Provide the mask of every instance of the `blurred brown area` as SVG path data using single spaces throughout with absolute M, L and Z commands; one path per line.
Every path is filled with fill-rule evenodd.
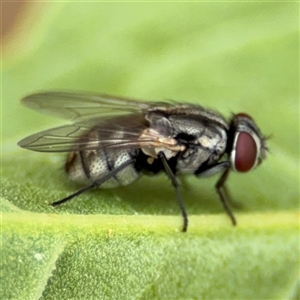
M 7 41 L 17 28 L 18 22 L 21 18 L 22 14 L 25 10 L 27 7 L 29 3 L 24 1 L 20 1 L 16 2 L 2 2 L 1 5 L 1 42 L 4 43 Z

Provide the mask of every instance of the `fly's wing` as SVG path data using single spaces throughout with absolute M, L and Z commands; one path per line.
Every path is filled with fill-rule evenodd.
M 155 102 L 146 102 L 98 94 L 82 94 L 62 92 L 46 92 L 31 95 L 24 98 L 22 102 L 25 106 L 43 113 L 48 114 L 62 118 L 71 120 L 75 123 L 68 125 L 54 128 L 34 134 L 20 141 L 18 145 L 26 149 L 43 152 L 57 152 L 78 151 L 91 149 L 112 148 L 135 148 L 148 147 L 146 148 L 163 147 L 167 148 L 174 146 L 174 140 L 170 139 L 162 142 L 159 134 L 154 131 L 147 130 L 149 126 L 145 117 L 150 110 L 163 110 L 170 107 L 171 103 Z
M 22 99 L 22 104 L 31 109 L 36 110 L 42 113 L 58 117 L 59 118 L 71 120 L 74 122 L 79 122 L 91 119 L 128 114 L 129 113 L 143 113 L 155 105 L 160 104 L 164 106 L 168 106 L 168 103 L 160 103 L 140 101 L 136 100 L 117 97 L 101 94 L 76 93 L 62 92 L 45 92 L 41 93 L 33 94 Z
M 147 148 L 149 149 L 157 147 L 169 149 L 174 146 L 174 139 L 162 139 L 162 136 L 158 133 L 149 129 L 145 122 L 144 116 L 140 114 L 133 115 L 120 116 L 101 121 L 96 124 L 93 119 L 91 122 L 80 123 L 76 123 L 69 125 L 54 128 L 31 135 L 18 142 L 18 146 L 31 150 L 41 152 L 60 152 L 77 151 L 97 149 L 130 148 Z
M 18 144 L 20 147 L 35 151 L 42 152 L 60 152 L 71 151 L 73 144 L 75 148 L 80 148 L 79 141 L 80 136 L 86 133 L 86 129 L 82 126 L 74 124 L 54 128 L 36 133 L 25 138 L 19 141 Z M 90 148 L 86 142 L 85 144 L 86 149 L 92 149 L 91 146 L 94 141 L 91 141 Z M 82 150 L 84 149 L 84 145 L 82 145 Z

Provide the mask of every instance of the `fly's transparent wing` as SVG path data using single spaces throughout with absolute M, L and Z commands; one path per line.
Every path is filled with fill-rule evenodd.
M 78 148 L 80 147 L 79 138 L 88 131 L 85 129 L 87 128 L 74 124 L 54 128 L 36 133 L 25 138 L 19 141 L 18 144 L 20 147 L 35 151 L 44 152 L 60 152 L 71 151 L 72 147 Z M 90 141 L 89 145 L 91 148 L 88 148 L 87 141 L 86 141 L 84 146 L 82 142 L 83 150 L 85 145 L 88 149 L 92 149 L 92 145 L 96 141 Z
M 86 128 L 77 124 L 68 125 L 54 128 L 34 134 L 23 139 L 18 144 L 19 146 L 30 150 L 41 152 L 62 152 L 77 151 L 107 148 L 137 148 L 141 147 L 141 142 L 137 133 L 121 131 L 115 131 L 117 130 L 103 128 L 99 130 L 87 132 Z M 152 140 L 144 140 L 143 141 L 151 144 Z
M 139 114 L 131 114 L 133 115 L 120 116 L 101 120 L 101 121 L 93 119 L 88 121 L 54 128 L 37 133 L 22 139 L 18 144 L 19 146 L 30 150 L 42 152 L 59 152 L 78 151 L 96 149 L 119 148 L 139 148 L 146 147 L 151 149 L 158 146 L 167 148 L 175 145 L 166 141 L 161 143 L 161 135 L 152 131 L 149 131 L 143 115 Z
M 112 148 L 138 148 L 145 147 L 149 148 L 174 146 L 174 139 L 169 144 L 167 140 L 162 142 L 161 136 L 154 131 L 149 130 L 149 125 L 146 119 L 147 114 L 151 111 L 165 112 L 173 105 L 169 102 L 148 102 L 110 96 L 102 94 L 90 94 L 62 92 L 44 92 L 27 96 L 21 101 L 25 106 L 43 113 L 66 119 L 72 120 L 73 124 L 54 128 L 34 134 L 20 141 L 18 145 L 24 148 L 36 151 L 45 152 L 55 152 L 78 151 L 91 149 Z
M 38 111 L 42 113 L 77 122 L 84 121 L 89 119 L 128 114 L 129 113 L 142 113 L 157 104 L 168 105 L 167 103 L 148 102 L 116 97 L 103 94 L 74 93 L 64 92 L 44 92 L 42 93 L 32 94 L 22 99 L 23 105 L 27 107 Z

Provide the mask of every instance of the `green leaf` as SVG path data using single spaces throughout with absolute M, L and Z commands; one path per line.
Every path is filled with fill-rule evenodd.
M 229 299 L 297 299 L 299 295 L 299 103 L 298 95 L 299 63 L 298 3 L 186 2 L 77 2 L 51 3 L 31 3 L 12 40 L 6 42 L 3 47 L 2 78 L 2 155 L 1 159 L 2 265 L 0 294 L 2 299 Z M 75 191 L 78 187 L 69 181 L 63 170 L 65 155 L 29 152 L 17 147 L 17 141 L 27 135 L 64 123 L 21 107 L 19 101 L 24 95 L 41 90 L 84 90 L 147 99 L 169 99 L 200 104 L 218 110 L 228 118 L 232 112 L 245 111 L 254 118 L 264 133 L 272 137 L 267 141 L 270 152 L 266 161 L 255 171 L 245 175 L 231 174 L 228 184 L 232 195 L 243 207 L 235 211 L 239 225 L 234 229 L 223 211 L 214 189 L 216 178 L 199 180 L 189 176 L 183 184 L 182 194 L 190 219 L 189 231 L 185 234 L 180 232 L 182 221 L 173 189 L 165 176 L 145 177 L 128 187 L 87 192 L 76 199 L 54 209 L 48 204 Z

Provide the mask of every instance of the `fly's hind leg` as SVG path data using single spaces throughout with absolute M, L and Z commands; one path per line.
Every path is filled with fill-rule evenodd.
M 129 160 L 112 170 L 107 174 L 101 178 L 97 180 L 96 180 L 92 183 L 91 184 L 80 189 L 74 193 L 62 199 L 52 203 L 51 206 L 55 207 L 72 199 L 87 191 L 91 189 L 96 188 L 100 186 L 105 182 L 127 167 L 135 162 L 135 159 L 130 159 L 132 160 Z

